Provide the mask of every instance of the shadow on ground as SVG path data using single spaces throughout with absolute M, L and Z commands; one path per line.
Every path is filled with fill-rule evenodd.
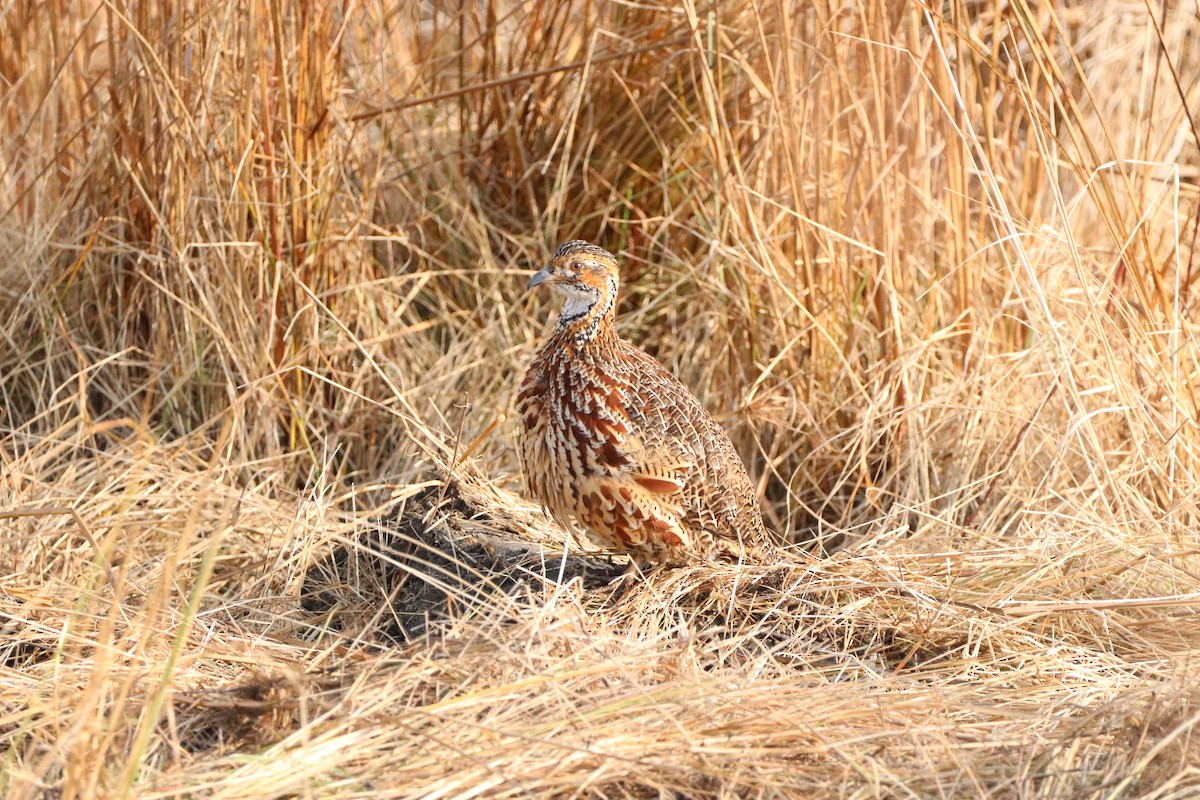
M 424 635 L 436 622 L 459 617 L 477 608 L 495 605 L 498 596 L 533 602 L 550 587 L 579 579 L 587 590 L 605 590 L 628 569 L 626 563 L 583 555 L 563 555 L 540 544 L 523 541 L 511 522 L 477 506 L 465 497 L 455 482 L 427 487 L 388 514 L 365 525 L 353 541 L 340 545 L 307 571 L 302 594 L 302 609 L 322 619 L 322 626 L 343 629 L 354 626 L 350 620 L 370 611 L 373 617 L 372 632 L 386 642 L 403 643 Z

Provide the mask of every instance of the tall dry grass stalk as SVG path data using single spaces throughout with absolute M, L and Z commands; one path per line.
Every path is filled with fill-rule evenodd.
M 629 4 L 566 0 L 429 4 L 49 0 L 0 4 L 0 792 L 9 797 L 542 796 L 929 796 L 1186 797 L 1200 785 L 1196 670 L 1200 443 L 1198 407 L 1200 12 L 1191 4 L 978 2 Z M 555 242 L 579 236 L 625 254 L 620 327 L 690 385 L 731 432 L 763 494 L 768 523 L 826 561 L 654 573 L 612 605 L 572 585 L 531 606 L 502 600 L 403 648 L 372 648 L 369 624 L 335 630 L 300 608 L 304 572 L 370 517 L 447 473 L 491 496 L 495 515 L 521 505 L 509 412 L 514 385 L 549 316 L 522 288 Z M 563 536 L 520 506 L 520 523 L 546 542 Z

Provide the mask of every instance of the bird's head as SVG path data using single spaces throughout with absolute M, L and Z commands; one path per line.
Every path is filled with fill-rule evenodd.
M 559 246 L 548 265 L 533 275 L 528 282 L 529 289 L 545 284 L 565 299 L 558 326 L 564 327 L 586 319 L 597 319 L 612 312 L 617 292 L 618 273 L 615 255 L 600 247 L 581 240 L 574 240 Z

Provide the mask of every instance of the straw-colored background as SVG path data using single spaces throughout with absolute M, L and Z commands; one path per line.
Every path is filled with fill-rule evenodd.
M 772 797 L 1186 797 L 1200 791 L 1200 683 L 1192 650 L 1200 639 L 1198 362 L 1200 10 L 1191 2 L 722 2 L 714 6 L 548 0 L 508 3 L 53 1 L 0 4 L 0 787 L 6 797 Z M 655 571 L 613 603 L 575 585 L 478 609 L 409 644 L 376 646 L 387 603 L 349 579 L 339 617 L 303 604 L 305 574 L 367 522 L 449 474 L 476 492 L 489 515 L 548 543 L 566 539 L 522 497 L 511 405 L 516 383 L 554 312 L 523 285 L 557 242 L 581 236 L 624 254 L 619 330 L 674 370 L 730 432 L 762 494 L 766 521 L 822 560 Z

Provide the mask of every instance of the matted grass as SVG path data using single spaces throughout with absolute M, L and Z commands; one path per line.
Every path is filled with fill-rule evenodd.
M 518 4 L 137 2 L 0 5 L 0 792 L 7 797 L 1148 797 L 1200 796 L 1200 617 L 1198 363 L 1200 16 L 1195 5 L 972 3 L 731 3 L 661 6 L 539 0 Z M 514 387 L 553 313 L 522 287 L 556 242 L 580 236 L 624 253 L 619 330 L 669 365 L 728 428 L 761 492 L 767 523 L 795 544 L 771 563 L 655 569 L 622 594 L 536 579 L 462 600 L 460 612 L 405 643 L 381 636 L 395 585 L 350 568 L 321 609 L 309 603 L 313 570 L 341 548 L 354 552 L 368 523 L 446 479 L 470 494 L 480 526 L 554 549 L 568 540 L 521 495 L 511 410 Z

